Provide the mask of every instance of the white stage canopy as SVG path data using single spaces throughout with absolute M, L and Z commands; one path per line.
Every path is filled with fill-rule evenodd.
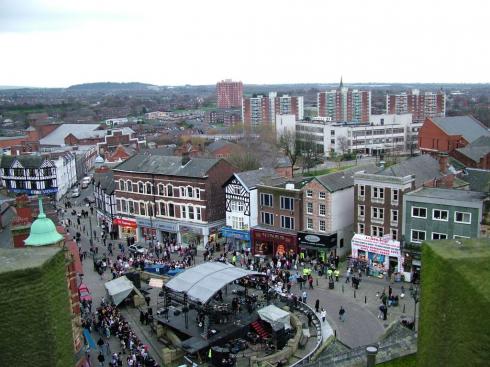
M 105 282 L 105 287 L 109 296 L 114 304 L 117 306 L 133 291 L 134 287 L 133 283 L 125 276 L 120 277 L 115 279 L 106 283 Z
M 262 273 L 251 271 L 236 267 L 232 265 L 219 262 L 207 262 L 188 269 L 172 278 L 169 282 L 166 283 L 166 287 L 175 292 L 183 292 L 187 294 L 189 298 L 204 303 L 208 302 L 213 296 L 217 292 L 226 285 L 238 279 L 249 276 L 256 275 L 263 275 Z
M 281 309 L 274 305 L 269 305 L 257 311 L 261 319 L 267 322 L 272 325 L 273 329 L 276 330 L 284 325 L 284 329 L 291 329 L 290 318 L 290 313 Z

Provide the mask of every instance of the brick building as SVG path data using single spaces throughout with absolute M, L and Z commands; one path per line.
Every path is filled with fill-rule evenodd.
M 482 136 L 468 145 L 462 148 L 458 148 L 449 153 L 455 158 L 462 163 L 467 167 L 471 168 L 490 169 L 490 136 Z
M 211 240 L 215 240 L 219 230 L 225 223 L 225 192 L 223 186 L 236 170 L 231 164 L 224 160 L 153 155 L 140 153 L 130 158 L 113 169 L 115 182 L 116 214 L 113 224 L 119 225 L 119 237 L 135 237 L 139 241 L 154 237 L 159 240 L 167 239 L 174 240 L 180 243 L 197 245 L 201 248 Z
M 219 81 L 216 86 L 217 100 L 217 104 L 218 108 L 228 109 L 231 108 L 236 108 L 241 106 L 243 94 L 243 83 L 240 81 L 236 82 L 229 79 Z
M 239 145 L 225 140 L 217 140 L 208 145 L 205 149 L 215 158 L 228 158 L 234 154 L 239 153 L 241 149 Z
M 243 123 L 249 125 L 272 124 L 276 123 L 276 116 L 281 115 L 294 115 L 297 120 L 302 120 L 304 116 L 304 104 L 302 96 L 290 96 L 286 94 L 278 96 L 276 92 L 271 92 L 268 96 L 258 95 L 252 97 L 244 98 L 242 106 L 242 119 Z
M 455 149 L 462 148 L 473 142 L 482 136 L 490 136 L 490 132 L 481 122 L 470 116 L 457 116 L 453 117 L 427 118 L 419 131 L 419 148 L 422 153 L 436 153 L 440 152 L 447 153 L 452 153 Z
M 411 90 L 411 91 L 398 94 L 388 94 L 386 97 L 386 109 L 388 114 L 404 114 L 408 113 L 412 114 L 413 122 L 416 123 L 422 123 L 427 117 L 445 117 L 446 111 L 446 96 L 443 91 L 435 92 L 427 92 L 421 93 L 416 89 Z

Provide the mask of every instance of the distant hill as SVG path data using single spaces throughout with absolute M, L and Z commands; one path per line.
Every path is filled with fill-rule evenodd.
M 155 88 L 155 85 L 135 82 L 126 83 L 104 82 L 99 82 L 95 83 L 88 83 L 73 85 L 67 88 L 67 90 L 72 91 L 110 91 L 117 90 L 121 91 L 144 90 L 151 88 Z

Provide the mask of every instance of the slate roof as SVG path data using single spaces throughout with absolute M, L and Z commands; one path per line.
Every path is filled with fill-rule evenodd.
M 471 116 L 455 116 L 453 117 L 436 117 L 430 118 L 434 123 L 449 135 L 461 135 L 470 143 L 482 136 L 490 136 L 490 133 L 486 127 L 479 121 Z
M 73 134 L 77 139 L 98 138 L 102 138 L 108 134 L 108 130 L 98 130 L 101 125 L 99 124 L 62 124 L 57 128 L 49 134 L 40 140 L 40 145 L 48 145 L 61 146 L 65 144 L 64 140 L 68 135 Z M 134 131 L 128 127 L 124 127 L 119 129 L 113 129 L 116 130 L 122 130 L 123 134 L 134 133 Z
M 425 187 L 405 194 L 405 195 L 409 201 L 409 197 L 421 197 L 429 199 L 432 198 L 441 199 L 450 201 L 451 200 L 470 202 L 480 202 L 487 196 L 481 192 L 466 190 L 447 189 L 441 188 L 427 188 Z
M 435 178 L 439 178 L 443 176 L 440 171 L 439 160 L 429 155 L 420 155 L 422 156 L 412 157 L 378 172 L 381 175 L 387 176 L 404 177 L 408 175 L 415 175 L 415 187 L 420 187 L 425 182 Z
M 320 176 L 315 178 L 326 188 L 331 192 L 339 191 L 354 185 L 354 173 L 363 171 L 365 173 L 371 174 L 379 171 L 379 167 L 374 164 L 368 164 L 370 165 L 358 166 L 347 169 L 343 171 L 327 174 Z
M 197 177 L 201 178 L 206 177 L 208 171 L 221 160 L 217 159 L 193 158 L 184 165 L 182 165 L 182 158 L 174 156 L 165 156 L 140 153 L 130 158 L 113 168 L 114 171 L 123 171 L 147 173 L 175 176 L 190 177 Z
M 222 139 L 215 141 L 207 146 L 207 150 L 208 150 L 211 152 L 213 152 L 226 146 L 235 146 L 236 144 L 230 142 Z
M 94 180 L 96 185 L 100 185 L 100 188 L 104 190 L 106 194 L 110 195 L 114 192 L 115 188 L 114 175 L 111 169 L 110 171 L 106 172 L 95 173 L 94 176 Z
M 470 190 L 482 192 L 490 192 L 490 170 L 468 168 L 465 170 L 466 174 L 461 177 L 464 181 L 466 181 L 469 185 Z
M 262 168 L 256 170 L 246 171 L 235 174 L 239 179 L 249 190 L 255 187 L 260 184 L 264 183 L 266 178 L 280 177 L 276 173 L 274 169 L 270 168 Z
M 288 178 L 275 175 L 270 177 L 264 177 L 262 182 L 257 186 L 264 186 L 271 187 L 280 188 L 284 189 L 288 183 L 294 184 L 294 189 L 300 189 L 314 178 L 312 177 L 305 177 L 299 176 L 291 178 Z
M 24 168 L 38 168 L 41 166 L 45 159 L 38 155 L 27 155 L 11 156 L 3 155 L 1 159 L 0 168 L 10 168 L 12 164 L 15 160 L 18 160 Z
M 473 160 L 474 161 L 479 163 L 480 159 L 490 152 L 490 136 L 482 136 L 463 148 L 456 149 L 457 151 Z

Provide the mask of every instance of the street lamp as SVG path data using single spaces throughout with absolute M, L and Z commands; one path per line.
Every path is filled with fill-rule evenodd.
M 417 302 L 418 304 L 420 300 L 420 296 L 418 288 L 417 287 L 413 288 L 412 286 L 410 290 L 411 294 L 411 295 L 414 301 L 414 319 L 413 317 L 414 323 L 414 331 L 416 331 L 416 314 Z

